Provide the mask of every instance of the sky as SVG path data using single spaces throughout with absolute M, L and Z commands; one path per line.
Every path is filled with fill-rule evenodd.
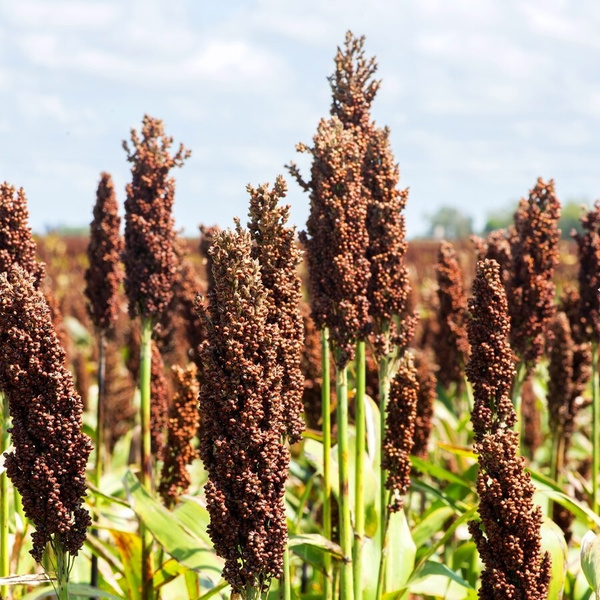
M 296 0 L 22 0 L 0 2 L 0 178 L 27 191 L 31 225 L 37 232 L 59 225 L 78 226 L 89 224 L 101 171 L 112 173 L 121 202 L 130 173 L 122 143 L 146 113 L 164 120 L 167 133 L 193 151 L 184 167 L 176 170 L 175 218 L 179 229 L 196 236 L 198 224 L 227 226 L 247 213 L 246 185 L 272 182 L 290 160 L 296 160 L 308 175 L 308 158 L 295 152 L 296 142 L 310 143 L 320 119 L 329 115 L 330 90 L 327 78 L 334 70 L 333 57 L 347 30 L 366 37 L 366 55 L 376 55 L 382 84 L 371 111 L 378 124 L 390 126 L 392 147 L 401 172 L 401 186 L 411 188 L 406 213 L 408 237 L 425 233 L 428 216 L 447 205 L 472 215 L 479 227 L 490 212 L 501 210 L 529 192 L 538 176 L 554 179 L 560 199 L 593 200 L 600 196 L 600 5 L 596 0 Z M 288 176 L 292 220 L 302 230 L 309 212 L 309 199 Z

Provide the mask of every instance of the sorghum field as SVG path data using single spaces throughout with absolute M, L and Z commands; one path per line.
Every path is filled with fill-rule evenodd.
M 561 208 L 552 180 L 538 179 L 523 195 L 510 228 L 462 242 L 406 242 L 403 209 L 412 196 L 402 186 L 386 128 L 377 127 L 369 113 L 379 87 L 375 60 L 365 55 L 364 40 L 349 33 L 334 58 L 331 113 L 319 123 L 313 141 L 296 147 L 311 158 L 308 173 L 289 162 L 286 176 L 247 187 L 248 212 L 228 228 L 200 227 L 198 239 L 181 239 L 174 230 L 175 167 L 184 167 L 189 151 L 169 138 L 161 121 L 148 115 L 123 144 L 132 175 L 122 198 L 108 173 L 101 173 L 89 237 L 31 236 L 25 191 L 5 182 L 0 187 L 0 378 L 3 465 L 0 470 L 0 593 L 2 598 L 253 599 L 257 598 L 371 600 L 425 599 L 587 600 L 600 590 L 600 405 L 598 363 L 600 322 L 600 202 L 581 217 L 584 232 L 562 243 L 558 226 Z M 287 185 L 303 187 L 311 214 L 300 234 L 288 224 Z

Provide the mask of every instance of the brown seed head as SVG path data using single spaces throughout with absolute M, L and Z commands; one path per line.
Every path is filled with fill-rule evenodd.
M 584 334 L 587 340 L 598 342 L 600 338 L 600 201 L 596 201 L 594 208 L 581 218 L 584 234 L 573 234 L 578 246 L 579 266 L 580 315 L 584 325 Z
M 34 277 L 35 286 L 38 290 L 45 273 L 45 265 L 36 261 L 37 246 L 28 225 L 29 217 L 26 197 L 23 188 L 17 189 L 5 182 L 0 185 L 0 273 L 8 271 L 12 265 L 17 264 Z
M 467 301 L 463 280 L 463 273 L 458 262 L 454 248 L 451 243 L 445 241 L 440 244 L 436 269 L 438 289 L 439 310 L 438 314 L 439 334 L 434 340 L 433 346 L 436 356 L 437 363 L 442 367 L 438 373 L 438 379 L 443 386 L 448 387 L 452 382 L 461 387 L 463 380 L 463 369 L 467 359 L 469 350 L 466 327 Z
M 369 198 L 367 214 L 367 227 L 369 239 L 367 254 L 371 272 L 368 288 L 369 311 L 373 321 L 374 347 L 377 357 L 389 354 L 394 345 L 404 349 L 414 334 L 417 319 L 410 314 L 408 305 L 411 288 L 407 269 L 404 262 L 406 250 L 404 217 L 402 213 L 406 205 L 408 190 L 398 190 L 399 169 L 394 160 L 389 140 L 389 129 L 373 128 L 368 131 L 366 152 L 363 169 L 364 188 Z
M 125 217 L 125 250 L 123 259 L 126 271 L 125 290 L 129 300 L 129 310 L 132 317 L 138 314 L 156 320 L 169 305 L 173 292 L 173 284 L 177 267 L 177 259 L 174 247 L 175 240 L 174 225 L 172 214 L 175 186 L 174 178 L 169 177 L 169 171 L 174 167 L 182 166 L 191 153 L 181 145 L 176 153 L 171 156 L 170 149 L 173 140 L 165 135 L 162 121 L 145 115 L 140 138 L 136 130 L 131 131 L 132 151 L 125 140 L 123 146 L 132 165 L 132 181 L 126 186 Z
M 352 131 L 345 128 L 340 120 L 335 117 L 329 120 L 322 120 L 314 140 L 314 147 L 310 149 L 302 145 L 298 146 L 299 151 L 309 152 L 313 157 L 310 182 L 305 184 L 293 164 L 290 170 L 310 193 L 311 209 L 306 231 L 300 235 L 306 251 L 312 298 L 312 316 L 319 328 L 329 327 L 338 366 L 343 367 L 354 357 L 355 341 L 367 337 L 369 328 L 367 289 L 370 275 L 370 266 L 366 256 L 369 240 L 366 224 L 368 202 L 363 194 L 362 177 L 362 166 L 365 149 Z
M 169 410 L 168 433 L 164 456 L 164 461 L 159 488 L 159 493 L 168 507 L 173 506 L 180 495 L 185 493 L 191 484 L 191 477 L 186 467 L 197 457 L 198 453 L 193 444 L 200 422 L 200 415 L 198 409 L 198 400 L 199 388 L 197 380 L 197 367 L 191 363 L 185 370 L 176 366 L 172 367 L 172 378 L 174 385 L 174 395 Z
M 281 395 L 283 368 L 278 364 L 279 330 L 277 325 L 269 322 L 270 308 L 257 259 L 252 258 L 252 245 L 249 233 L 239 229 L 222 231 L 216 238 L 211 249 L 215 287 L 208 297 L 208 306 L 198 306 L 207 328 L 207 340 L 202 344 L 201 354 L 205 368 L 200 394 L 200 408 L 204 429 L 199 452 L 210 477 L 205 489 L 210 520 L 209 533 L 217 553 L 225 559 L 223 576 L 237 593 L 248 586 L 265 592 L 271 578 L 281 576 L 283 565 L 283 552 L 288 540 L 283 499 L 290 454 L 281 440 L 287 429 Z
M 386 486 L 391 492 L 389 507 L 390 511 L 395 512 L 401 510 L 403 506 L 403 498 L 410 485 L 410 474 L 411 470 L 410 455 L 413 448 L 419 386 L 417 372 L 410 355 L 406 354 L 390 386 L 385 434 L 382 449 L 382 467 L 388 471 Z
M 121 260 L 124 244 L 123 240 L 120 234 L 120 218 L 118 214 L 118 206 L 111 176 L 107 173 L 102 173 L 98 188 L 93 220 L 91 224 L 90 241 L 87 251 L 89 266 L 85 273 L 86 288 L 85 293 L 89 301 L 87 306 L 89 315 L 97 330 L 106 331 L 114 325 L 118 309 L 118 291 L 124 275 Z
M 509 322 L 506 296 L 500 277 L 499 264 L 492 260 L 479 261 L 473 288 L 473 297 L 469 303 L 471 318 L 467 326 L 471 352 L 466 374 L 473 385 L 474 401 L 472 420 L 480 469 L 477 481 L 480 522 L 472 521 L 469 526 L 484 564 L 479 595 L 483 599 L 499 599 L 546 600 L 550 574 L 550 556 L 541 554 L 540 528 L 542 517 L 540 508 L 534 505 L 532 499 L 535 490 L 529 474 L 524 470 L 523 458 L 518 456 L 518 434 L 512 430 L 516 415 L 508 393 L 515 373 L 514 358 L 508 342 Z
M 511 324 L 511 346 L 521 361 L 525 364 L 526 372 L 530 373 L 544 351 L 544 339 L 554 313 L 554 299 L 555 289 L 553 281 L 554 268 L 558 264 L 560 231 L 558 225 L 560 214 L 560 203 L 555 194 L 553 180 L 546 183 L 540 178 L 526 200 L 522 198 L 515 216 L 515 235 L 512 241 L 512 257 L 513 261 L 512 276 L 507 289 Z
M 337 117 L 346 126 L 362 127 L 368 124 L 370 117 L 369 113 L 371 105 L 378 90 L 381 82 L 372 78 L 377 69 L 376 57 L 365 58 L 364 49 L 365 36 L 355 37 L 350 30 L 346 35 L 343 49 L 338 47 L 335 59 L 335 72 L 329 79 L 333 97 L 331 109 L 331 115 Z
M 286 226 L 289 216 L 289 206 L 280 206 L 279 201 L 285 197 L 288 188 L 283 178 L 279 175 L 272 190 L 267 183 L 255 189 L 249 184 L 246 189 L 250 195 L 250 204 L 248 228 L 253 242 L 252 257 L 258 260 L 263 285 L 266 291 L 269 310 L 268 322 L 278 325 L 280 336 L 280 344 L 278 350 L 278 363 L 283 367 L 283 374 L 281 394 L 284 404 L 284 414 L 286 422 L 287 436 L 292 444 L 300 441 L 304 425 L 301 415 L 303 408 L 302 400 L 303 378 L 300 366 L 304 341 L 302 316 L 300 312 L 301 282 L 298 272 L 298 267 L 301 261 L 301 252 L 296 244 L 295 228 Z
M 429 440 L 433 424 L 434 404 L 436 396 L 436 378 L 433 366 L 429 360 L 427 355 L 423 350 L 415 356 L 415 364 L 417 371 L 418 388 L 417 407 L 414 435 L 414 445 L 412 451 L 413 454 L 424 459 L 428 454 L 428 448 Z
M 32 555 L 39 563 L 47 543 L 54 540 L 75 556 L 86 538 L 86 529 L 92 522 L 83 505 L 83 498 L 86 494 L 85 472 L 91 445 L 89 438 L 82 433 L 82 403 L 74 388 L 72 377 L 65 367 L 65 353 L 59 344 L 43 294 L 35 289 L 35 278 L 16 264 L 6 273 L 0 275 L 0 387 L 8 400 L 13 423 L 11 431 L 14 450 L 5 454 L 5 464 L 8 476 L 22 497 L 25 514 L 35 525 Z

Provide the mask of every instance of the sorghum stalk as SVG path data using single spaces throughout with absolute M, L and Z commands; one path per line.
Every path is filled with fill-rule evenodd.
M 330 541 L 332 532 L 331 515 L 331 410 L 330 393 L 331 395 L 329 336 L 327 327 L 323 327 L 321 331 L 322 373 L 321 395 L 322 417 L 323 451 L 323 536 Z M 327 552 L 324 561 L 325 578 L 324 583 L 324 598 L 328 600 L 332 597 L 332 579 L 331 558 Z
M 10 573 L 9 532 L 9 490 L 7 473 L 4 470 L 0 475 L 0 578 L 8 577 Z M 0 392 L 1 415 L 0 426 L 0 462 L 4 461 L 3 455 L 8 448 L 9 435 L 7 430 L 10 416 L 9 413 L 8 400 L 2 392 Z M 0 589 L 0 598 L 7 598 L 8 590 L 8 586 L 2 586 Z
M 340 597 L 347 600 L 353 600 L 353 577 L 351 560 L 353 545 L 353 540 L 349 498 L 349 472 L 348 389 L 347 366 L 336 366 L 337 429 L 337 438 L 339 481 L 339 509 L 340 545 L 345 557 L 340 570 Z
M 150 424 L 151 418 L 151 391 L 152 349 L 152 335 L 153 325 L 151 317 L 144 317 L 142 320 L 139 385 L 140 389 L 141 419 L 141 464 L 140 481 L 143 487 L 150 491 L 153 482 L 152 473 L 151 428 Z M 142 568 L 143 594 L 144 600 L 153 598 L 152 581 L 153 568 L 152 559 L 152 538 L 140 521 L 140 534 L 142 541 Z
M 356 444 L 355 463 L 355 515 L 353 561 L 354 565 L 354 592 L 355 600 L 362 598 L 362 556 L 364 543 L 365 529 L 364 471 L 364 467 L 366 444 L 366 416 L 365 397 L 366 375 L 365 352 L 365 342 L 360 340 L 357 344 L 355 363 L 356 367 L 355 419 Z
M 598 486 L 598 478 L 600 474 L 600 373 L 598 367 L 598 342 L 594 341 L 592 343 L 592 419 L 593 427 L 592 434 L 593 452 L 592 475 L 592 510 L 598 515 L 600 500 Z

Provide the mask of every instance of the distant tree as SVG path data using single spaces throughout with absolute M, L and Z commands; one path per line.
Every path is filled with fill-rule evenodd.
M 473 222 L 472 217 L 466 215 L 454 207 L 441 207 L 437 212 L 427 217 L 429 223 L 428 236 L 438 239 L 461 239 L 466 238 L 473 233 Z
M 589 209 L 589 202 L 584 199 L 570 199 L 563 204 L 559 224 L 562 239 L 571 239 L 571 232 L 574 228 L 577 232 L 581 233 L 582 229 L 580 219 L 585 207 Z M 511 206 L 488 213 L 482 234 L 486 235 L 492 231 L 500 229 L 504 229 L 513 224 L 513 216 L 516 209 L 516 204 L 511 204 Z
M 485 224 L 483 228 L 482 234 L 486 235 L 493 231 L 500 229 L 505 229 L 513 223 L 514 214 L 517 208 L 517 203 L 511 203 L 510 206 L 496 210 L 492 212 L 488 213 Z
M 559 227 L 561 230 L 561 239 L 571 239 L 571 232 L 574 228 L 579 234 L 583 233 L 583 230 L 580 219 L 585 210 L 589 210 L 589 202 L 584 199 L 573 199 L 568 201 L 563 205 L 559 222 Z

